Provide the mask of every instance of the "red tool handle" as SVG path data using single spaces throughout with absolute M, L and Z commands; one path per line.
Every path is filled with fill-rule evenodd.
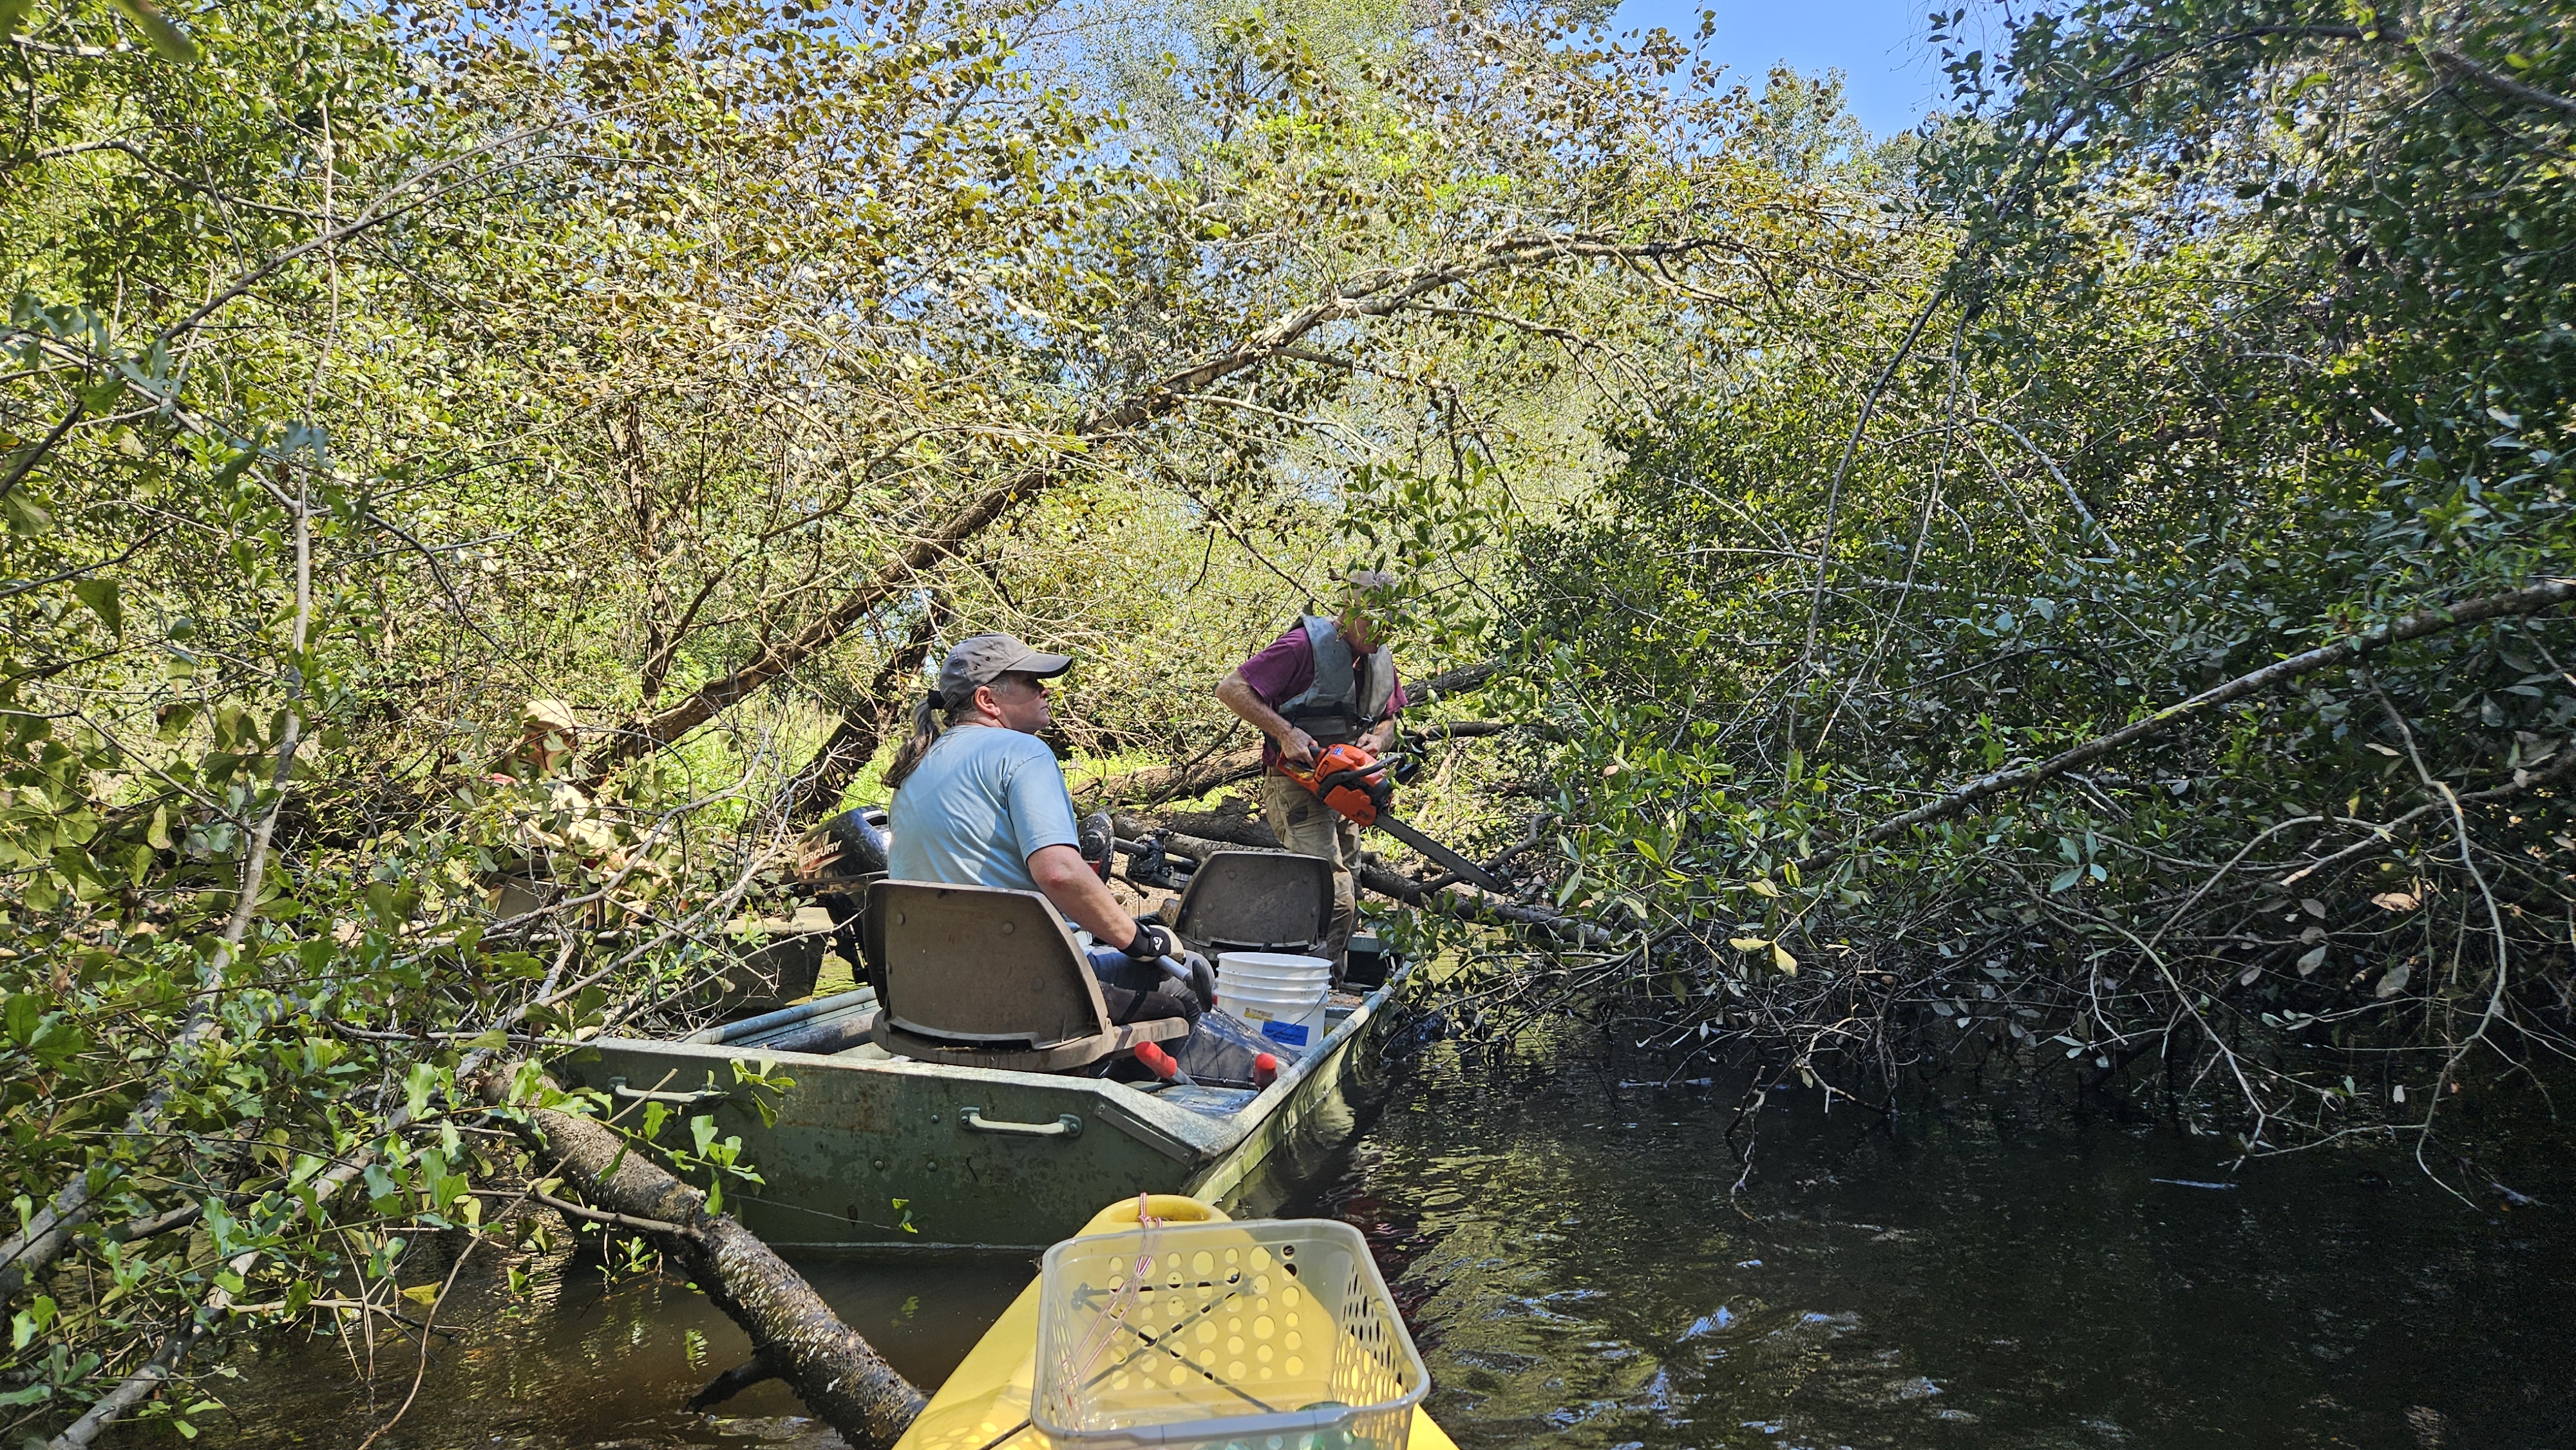
M 1157 1043 L 1145 1042 L 1134 1048 L 1134 1056 L 1165 1082 L 1194 1087 L 1194 1081 L 1181 1071 L 1174 1057 Z

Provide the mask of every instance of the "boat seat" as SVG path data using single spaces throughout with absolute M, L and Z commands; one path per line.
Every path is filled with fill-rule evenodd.
M 1229 949 L 1311 954 L 1327 936 L 1333 908 L 1332 864 L 1322 858 L 1278 851 L 1217 851 L 1204 860 L 1185 887 L 1172 925 L 1179 937 L 1211 955 Z
M 1176 1017 L 1112 1024 L 1091 967 L 1053 906 L 1039 893 L 992 888 L 886 880 L 870 886 L 866 915 L 878 972 L 880 1003 L 872 1040 L 892 1054 L 918 1060 L 1040 1073 L 1076 1069 L 1148 1042 L 1175 1039 L 1189 1032 L 1189 1022 Z

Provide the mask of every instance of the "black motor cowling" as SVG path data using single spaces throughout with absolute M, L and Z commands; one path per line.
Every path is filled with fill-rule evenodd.
M 884 808 L 871 806 L 843 812 L 826 822 L 823 830 L 839 848 L 839 862 L 833 874 L 837 876 L 869 876 L 887 873 L 891 842 L 887 830 L 887 813 Z

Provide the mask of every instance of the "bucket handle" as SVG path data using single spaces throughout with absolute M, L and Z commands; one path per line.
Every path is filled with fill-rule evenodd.
M 1071 1139 L 1081 1136 L 1082 1120 L 1077 1114 L 1063 1113 L 1052 1123 L 1011 1122 L 984 1118 L 980 1107 L 968 1106 L 961 1109 L 959 1121 L 969 1131 L 1010 1136 Z

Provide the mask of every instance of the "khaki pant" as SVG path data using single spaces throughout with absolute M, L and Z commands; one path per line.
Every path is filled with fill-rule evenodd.
M 1274 772 L 1262 779 L 1263 820 L 1288 850 L 1333 862 L 1333 907 L 1323 951 L 1334 964 L 1334 980 L 1339 981 L 1344 967 L 1347 944 L 1356 924 L 1356 885 L 1354 875 L 1359 853 L 1359 828 L 1301 786 Z

